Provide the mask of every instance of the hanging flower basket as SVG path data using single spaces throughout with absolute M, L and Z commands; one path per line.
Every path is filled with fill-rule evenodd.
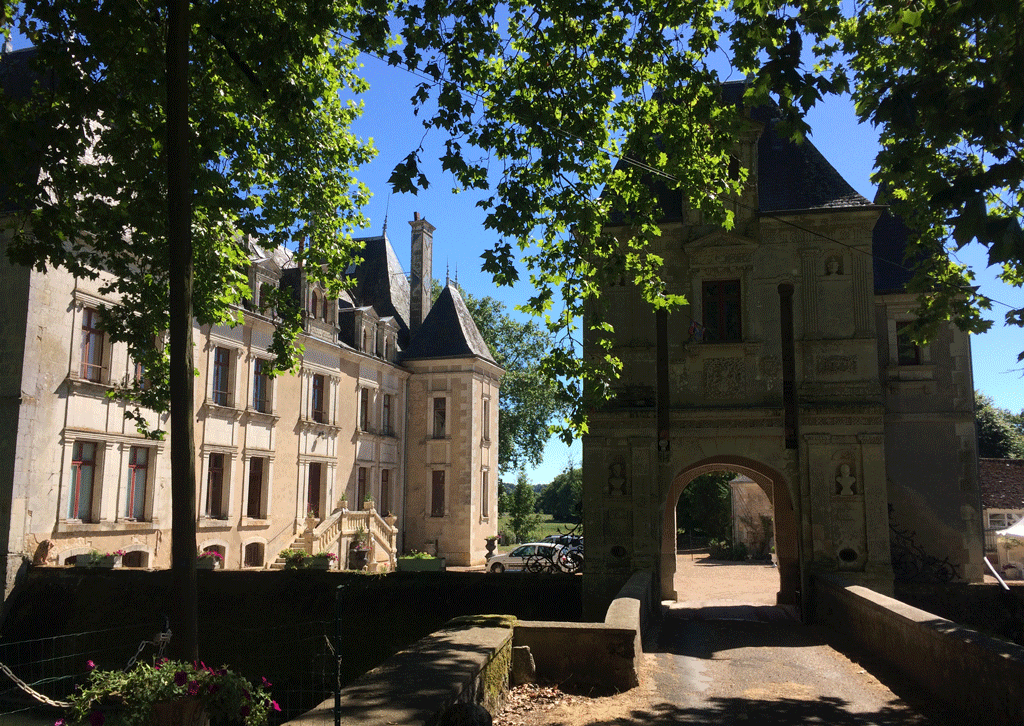
M 188 697 L 169 701 L 162 701 L 153 704 L 151 726 L 209 726 L 209 717 L 205 710 L 201 701 L 197 698 Z

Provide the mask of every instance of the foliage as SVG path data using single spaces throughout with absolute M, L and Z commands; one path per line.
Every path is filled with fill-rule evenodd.
M 285 560 L 285 565 L 286 569 L 299 569 L 305 566 L 306 562 L 310 555 L 303 550 L 287 548 L 281 551 L 278 556 Z
M 432 560 L 437 558 L 432 555 L 428 553 L 416 550 L 411 550 L 408 554 L 402 555 L 402 559 L 417 559 Z
M 33 63 L 40 76 L 60 79 L 27 99 L 0 98 L 0 136 L 4 141 L 7 169 L 17 169 L 10 192 L 18 208 L 9 254 L 14 261 L 39 268 L 62 267 L 81 277 L 94 278 L 103 270 L 102 290 L 120 302 L 101 308 L 101 325 L 114 342 L 126 342 L 132 359 L 145 367 L 148 388 L 130 381 L 118 392 L 137 404 L 129 412 L 144 431 L 151 425 L 138 407 L 160 412 L 169 410 L 167 349 L 159 343 L 168 327 L 169 298 L 164 59 L 167 13 L 165 5 L 114 0 L 97 13 L 95 4 L 81 0 L 5 2 L 0 13 L 0 33 L 14 26 L 38 48 Z M 372 147 L 353 137 L 348 127 L 360 108 L 339 98 L 341 90 L 361 91 L 366 85 L 355 73 L 357 51 L 337 40 L 337 33 L 352 26 L 351 7 L 322 3 L 314 13 L 301 5 L 263 0 L 255 2 L 192 2 L 191 11 L 190 173 L 193 181 L 192 226 L 196 266 L 194 310 L 199 325 L 238 323 L 241 303 L 250 298 L 247 243 L 254 238 L 265 248 L 304 241 L 299 257 L 307 274 L 337 294 L 356 249 L 350 231 L 365 222 L 359 208 L 369 194 L 352 176 L 353 169 L 372 157 Z M 276 310 L 280 321 L 273 346 L 279 371 L 295 366 L 300 352 L 294 345 L 299 314 L 289 294 L 274 289 L 265 303 Z M 46 143 L 39 143 L 39 128 L 46 128 Z
M 573 467 L 559 474 L 541 492 L 537 501 L 537 507 L 540 512 L 551 515 L 555 521 L 575 523 L 580 521 L 582 513 L 582 469 L 578 467 Z
M 1024 125 L 1024 87 L 1016 81 L 1024 55 L 1017 33 L 1023 17 L 1021 0 L 998 2 L 987 0 L 917 0 L 912 3 L 875 2 L 863 4 L 857 17 L 840 27 L 843 51 L 848 52 L 855 82 L 853 95 L 859 117 L 879 127 L 881 147 L 872 179 L 887 192 L 892 209 L 914 230 L 914 247 L 907 257 L 919 263 L 911 289 L 919 292 L 923 322 L 919 332 L 927 336 L 939 322 L 951 317 L 965 330 L 983 331 L 992 323 L 981 318 L 978 309 L 989 309 L 990 301 L 970 285 L 974 276 L 945 249 L 949 239 L 957 249 L 975 239 L 988 247 L 990 264 L 1002 266 L 1002 280 L 1018 287 L 1024 280 L 1024 237 L 1020 225 L 1024 187 L 1024 161 L 1021 156 Z M 1005 321 L 1019 326 L 1024 320 L 1024 309 L 1010 308 Z
M 505 516 L 508 513 L 511 500 L 510 486 L 504 482 L 499 481 L 498 490 L 498 511 L 499 517 Z
M 511 491 L 507 521 L 510 533 L 515 542 L 526 542 L 530 540 L 541 518 L 535 513 L 536 500 L 534 491 L 528 482 L 525 472 L 520 471 L 515 488 Z
M 331 562 L 337 561 L 338 557 L 337 553 L 326 551 L 321 551 L 313 554 L 311 557 L 313 559 L 325 559 Z
M 366 550 L 369 548 L 368 543 L 368 534 L 365 528 L 359 526 L 351 539 L 350 547 L 353 549 L 362 550 Z
M 743 561 L 747 559 L 749 554 L 747 546 L 743 543 L 734 543 L 728 540 L 722 539 L 713 539 L 709 541 L 709 555 L 712 559 L 738 561 Z
M 978 456 L 986 458 L 1024 458 L 1024 433 L 1021 426 L 1021 417 L 1013 414 L 1008 410 L 995 407 L 993 399 L 976 390 L 975 395 L 975 414 L 978 442 Z
M 498 416 L 498 450 L 499 470 L 503 473 L 514 471 L 527 464 L 537 465 L 542 461 L 544 447 L 551 435 L 550 425 L 554 419 L 567 411 L 567 405 L 556 382 L 547 378 L 541 368 L 541 361 L 554 343 L 552 336 L 534 321 L 519 321 L 511 316 L 502 302 L 488 296 L 478 298 L 466 292 L 460 286 L 459 291 L 473 320 L 496 362 L 505 370 L 500 389 Z M 437 297 L 442 289 L 436 279 L 433 284 L 433 298 Z
M 217 550 L 211 549 L 208 549 L 197 552 L 197 560 L 212 559 L 219 563 L 224 562 L 224 557 Z
M 126 671 L 111 671 L 96 669 L 90 660 L 90 671 L 87 682 L 71 695 L 69 721 L 74 724 L 87 720 L 94 726 L 102 726 L 106 714 L 114 717 L 110 725 L 122 723 L 126 726 L 146 726 L 150 723 L 153 704 L 191 697 L 198 699 L 214 725 L 239 724 L 246 726 L 264 726 L 271 711 L 280 711 L 278 704 L 271 699 L 268 689 L 271 684 L 264 678 L 262 684 L 255 686 L 240 675 L 226 668 L 214 669 L 202 664 L 193 664 L 163 659 L 154 664 L 140 663 Z M 112 712 L 104 707 L 116 707 Z
M 728 483 L 736 476 L 732 472 L 713 472 L 696 477 L 683 491 L 677 504 L 677 528 L 683 531 L 716 539 L 731 540 L 731 491 Z

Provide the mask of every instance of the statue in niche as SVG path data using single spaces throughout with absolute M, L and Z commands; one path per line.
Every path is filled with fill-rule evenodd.
M 851 468 L 849 464 L 843 463 L 838 467 L 838 474 L 835 479 L 837 485 L 836 489 L 836 493 L 841 496 L 850 496 L 858 494 L 856 486 L 857 480 L 851 473 Z
M 623 496 L 625 492 L 626 479 L 624 475 L 624 465 L 620 462 L 613 462 L 609 468 L 610 472 L 609 481 L 608 479 L 610 496 L 617 497 Z
M 841 255 L 832 255 L 827 258 L 825 262 L 825 276 L 843 275 L 842 264 L 842 259 Z

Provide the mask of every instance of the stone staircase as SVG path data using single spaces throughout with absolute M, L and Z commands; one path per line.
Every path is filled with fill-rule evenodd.
M 374 572 L 394 570 L 397 560 L 397 516 L 381 517 L 373 507 L 362 511 L 338 510 L 317 524 L 315 519 L 307 520 L 305 530 L 298 534 L 288 549 L 300 550 L 310 554 L 323 551 L 334 552 L 339 558 L 334 569 L 346 569 L 349 546 L 361 530 L 368 541 L 370 549 L 367 559 L 367 570 Z M 285 569 L 285 559 L 279 556 L 269 565 L 269 569 Z

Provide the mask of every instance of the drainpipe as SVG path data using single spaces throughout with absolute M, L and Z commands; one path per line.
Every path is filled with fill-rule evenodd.
M 796 393 L 795 354 L 795 342 L 793 326 L 793 303 L 794 287 L 792 283 L 781 283 L 778 287 L 780 302 L 780 323 L 783 387 L 783 403 L 785 448 L 795 453 L 797 477 L 794 501 L 794 518 L 797 529 L 796 539 L 800 589 L 799 600 L 801 620 L 805 621 L 809 614 L 808 606 L 809 598 L 804 548 L 803 493 L 803 485 L 800 470 L 798 409 Z
M 408 487 L 408 429 L 410 377 L 406 376 L 404 385 L 405 391 L 403 414 L 402 459 L 402 491 L 401 524 L 396 539 L 396 547 L 398 551 L 394 554 L 397 558 L 399 552 L 403 551 L 406 522 Z

